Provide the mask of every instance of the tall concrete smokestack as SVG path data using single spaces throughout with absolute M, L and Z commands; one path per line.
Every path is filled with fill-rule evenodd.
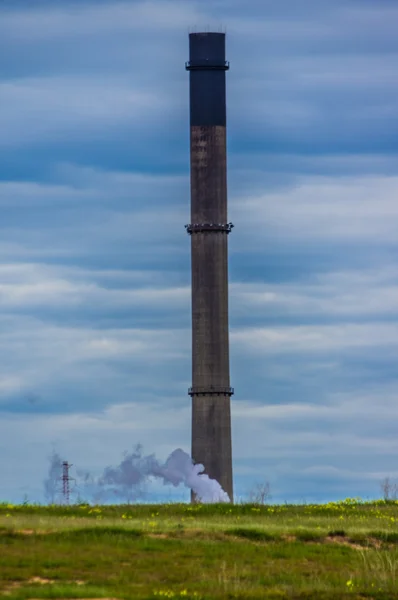
M 233 225 L 227 222 L 226 126 L 226 107 L 225 72 L 230 67 L 225 59 L 225 33 L 193 33 L 189 35 L 190 59 L 185 68 L 190 72 L 190 149 L 191 183 L 191 224 L 186 226 L 191 238 L 192 294 L 192 386 L 188 392 L 192 399 L 192 457 L 196 463 L 203 463 L 210 478 L 217 479 L 233 502 L 232 456 L 230 402 L 234 390 L 230 386 L 229 361 L 228 298 L 228 237 Z

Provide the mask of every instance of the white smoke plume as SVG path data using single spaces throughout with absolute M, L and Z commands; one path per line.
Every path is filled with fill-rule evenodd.
M 62 473 L 62 460 L 58 453 L 53 449 L 53 453 L 49 456 L 50 464 L 47 478 L 43 481 L 44 487 L 44 494 L 46 499 L 49 504 L 55 504 L 56 499 L 60 492 L 60 481 Z
M 219 483 L 215 479 L 210 479 L 208 475 L 203 473 L 205 469 L 204 465 L 200 464 L 194 464 L 190 456 L 181 449 L 176 449 L 170 455 L 163 466 L 161 466 L 157 476 L 162 477 L 165 483 L 171 483 L 176 486 L 182 483 L 193 491 L 199 501 L 204 503 L 225 502 L 231 502 L 228 494 L 224 491 Z
M 89 472 L 77 471 L 78 477 L 77 486 L 79 493 L 84 490 L 96 503 L 124 498 L 129 502 L 133 502 L 145 496 L 148 482 L 154 478 L 162 480 L 164 485 L 170 484 L 176 487 L 182 484 L 193 491 L 198 501 L 203 503 L 230 502 L 228 495 L 216 480 L 210 479 L 208 475 L 203 473 L 205 467 L 199 463 L 194 465 L 190 456 L 181 449 L 177 449 L 172 452 L 164 464 L 160 463 L 154 455 L 143 456 L 141 446 L 137 445 L 132 453 L 125 452 L 119 465 L 115 467 L 109 466 L 105 468 L 102 475 L 96 479 Z M 54 470 L 56 465 L 50 464 L 50 472 Z M 53 454 L 53 458 L 59 459 L 58 455 Z

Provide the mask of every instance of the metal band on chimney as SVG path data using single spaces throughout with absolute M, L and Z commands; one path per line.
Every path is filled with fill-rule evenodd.
M 226 396 L 224 395 L 231 396 L 234 394 L 234 388 L 230 387 L 210 386 L 208 387 L 190 387 L 188 390 L 188 395 L 193 396 L 208 396 L 214 395 L 221 396 L 219 395 Z
M 189 224 L 185 225 L 188 234 L 204 232 L 221 232 L 229 234 L 234 226 L 232 223 L 223 224 L 221 223 L 216 224 L 210 223 L 202 223 L 198 224 Z
M 225 71 L 229 70 L 229 62 L 227 61 L 218 64 L 212 63 L 207 59 L 205 59 L 205 62 L 197 63 L 192 61 L 188 61 L 184 64 L 187 71 L 200 70 L 216 70 Z

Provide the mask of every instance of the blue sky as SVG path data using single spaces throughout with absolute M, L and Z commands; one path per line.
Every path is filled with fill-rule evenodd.
M 15 0 L 0 4 L 0 362 L 0 476 L 2 498 L 20 502 L 26 493 L 32 500 L 42 500 L 42 484 L 52 447 L 76 466 L 98 473 L 139 442 L 162 460 L 176 447 L 190 449 L 190 242 L 183 226 L 189 221 L 189 167 L 188 76 L 185 70 L 189 30 L 227 28 L 227 83 L 229 219 L 236 225 L 230 237 L 230 326 L 234 474 L 236 495 L 242 497 L 257 481 L 269 481 L 274 501 L 325 501 L 349 496 L 380 497 L 380 482 L 386 475 L 397 481 L 398 353 L 398 38 L 398 7 L 395 0 L 292 0 L 132 1 L 26 2 Z

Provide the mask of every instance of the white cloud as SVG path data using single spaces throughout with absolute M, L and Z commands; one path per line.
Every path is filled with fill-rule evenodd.
M 232 283 L 230 287 L 231 303 L 231 313 L 241 320 L 247 317 L 256 318 L 258 323 L 272 315 L 313 318 L 314 316 L 364 318 L 373 320 L 361 323 L 355 322 L 310 325 L 253 327 L 238 326 L 231 331 L 231 343 L 245 347 L 245 352 L 263 352 L 268 354 L 334 351 L 339 348 L 353 351 L 376 346 L 395 349 L 396 324 L 374 321 L 376 315 L 396 314 L 398 297 L 398 273 L 394 266 L 383 270 L 347 271 L 324 274 L 310 280 L 287 284 L 279 283 L 268 284 Z M 115 312 L 124 308 L 151 310 L 154 317 L 159 310 L 171 314 L 182 310 L 188 315 L 190 311 L 190 287 L 181 285 L 165 286 L 164 282 L 172 276 L 159 273 L 148 273 L 146 277 L 139 273 L 118 272 L 72 268 L 35 263 L 0 264 L 0 306 L 10 314 L 22 309 L 26 312 L 48 308 L 54 311 L 91 309 Z
M 28 309 L 43 308 L 61 309 L 69 307 L 80 308 L 86 307 L 105 308 L 116 310 L 123 307 L 138 307 L 155 310 L 160 308 L 175 311 L 189 306 L 190 292 L 190 287 L 162 287 L 152 279 L 151 286 L 140 287 L 134 286 L 120 288 L 101 285 L 95 282 L 95 277 L 102 277 L 102 271 L 81 271 L 77 269 L 66 269 L 62 267 L 26 263 L 17 264 L 0 265 L 0 276 L 2 276 L 0 286 L 0 307 L 10 310 L 22 308 Z M 108 278 L 113 274 L 108 272 Z M 81 279 L 88 277 L 86 281 Z
M 378 39 L 384 30 L 385 36 L 394 35 L 397 11 L 395 7 L 354 7 L 338 1 L 332 5 L 327 3 L 302 2 L 298 12 L 293 2 L 268 3 L 263 1 L 259 6 L 255 1 L 247 4 L 243 15 L 239 7 L 234 7 L 232 2 L 214 2 L 208 5 L 196 1 L 188 2 L 164 0 L 129 2 L 114 2 L 110 4 L 87 4 L 44 7 L 21 10 L 2 9 L 0 32 L 8 38 L 24 40 L 48 40 L 65 37 L 75 38 L 96 34 L 149 31 L 164 32 L 193 28 L 199 30 L 205 26 L 215 28 L 225 26 L 229 32 L 246 36 L 261 36 L 272 42 L 278 41 L 289 44 L 300 41 L 308 43 L 315 40 L 321 42 L 355 38 Z M 233 9 L 238 8 L 238 15 Z
M 12 147 L 29 144 L 38 139 L 48 141 L 61 134 L 64 140 L 76 136 L 81 137 L 82 129 L 86 132 L 103 131 L 113 127 L 125 127 L 133 124 L 140 125 L 147 119 L 154 120 L 159 113 L 166 114 L 172 109 L 171 99 L 164 95 L 160 98 L 156 91 L 149 91 L 131 86 L 124 81 L 114 78 L 74 77 L 65 75 L 42 78 L 27 78 L 20 80 L 0 82 L 0 99 L 3 109 L 0 114 L 0 125 L 4 133 L 1 143 L 3 147 Z
M 398 207 L 396 200 L 398 189 L 398 177 L 331 178 L 325 177 L 298 178 L 296 183 L 286 188 L 271 191 L 266 194 L 253 197 L 233 198 L 230 211 L 232 219 L 238 226 L 233 234 L 243 231 L 252 249 L 255 241 L 257 249 L 260 242 L 263 247 L 272 239 L 287 242 L 293 242 L 305 245 L 336 240 L 345 240 L 351 243 L 365 241 L 370 244 L 382 244 L 386 242 L 395 242 L 398 223 Z
M 0 387 L 0 394 L 8 401 L 12 387 L 17 391 L 35 391 L 48 393 L 48 389 L 58 389 L 57 395 L 61 398 L 62 387 L 78 383 L 92 394 L 108 394 L 108 403 L 113 401 L 114 392 L 122 397 L 126 396 L 125 385 L 130 390 L 146 381 L 147 390 L 156 385 L 156 380 L 147 381 L 147 368 L 151 365 L 160 370 L 167 363 L 172 368 L 186 357 L 189 334 L 182 330 L 135 329 L 126 327 L 122 329 L 57 326 L 26 316 L 3 317 L 0 323 L 0 328 L 2 332 L 0 344 L 0 357 L 5 385 Z M 122 377 L 118 371 L 127 361 L 131 367 L 128 375 L 124 370 Z M 55 397 L 51 405 L 54 409 L 60 403 Z
M 106 250 L 109 257 L 115 249 L 125 253 L 127 243 L 129 253 L 135 252 L 146 257 L 155 254 L 163 254 L 178 251 L 178 246 L 187 247 L 188 241 L 184 232 L 184 225 L 189 219 L 189 185 L 187 176 L 145 175 L 138 173 L 102 173 L 93 169 L 81 169 L 68 165 L 60 165 L 56 172 L 63 184 L 40 184 L 33 182 L 0 182 L 0 205 L 5 207 L 26 206 L 29 212 L 25 218 L 2 223 L 2 243 L 7 261 L 14 247 L 18 258 L 30 253 L 31 257 L 42 256 L 52 257 L 63 256 L 98 255 Z M 36 213 L 35 208 L 50 207 L 46 212 Z
M 324 432 L 326 424 L 335 431 L 336 425 L 340 427 L 342 433 L 351 428 L 354 432 L 355 427 L 354 423 L 371 423 L 381 434 L 387 414 L 389 419 L 398 418 L 398 408 L 397 403 L 398 385 L 394 383 L 387 385 L 381 381 L 378 385 L 374 384 L 372 389 L 339 393 L 332 392 L 326 393 L 326 397 L 320 402 L 307 403 L 303 402 L 291 403 L 287 402 L 282 404 L 256 403 L 247 400 L 234 403 L 234 418 L 241 420 L 264 421 L 267 427 L 277 427 L 285 423 L 293 424 L 301 419 L 307 430 L 313 429 L 315 422 L 322 423 Z
M 384 434 L 391 418 L 389 414 L 379 412 L 374 421 L 372 434 L 369 433 L 369 423 L 374 416 L 376 411 L 366 407 L 362 402 L 358 402 L 356 412 L 350 409 L 346 411 L 343 405 L 339 406 L 340 411 L 324 410 L 314 407 L 313 412 L 289 410 L 275 417 L 270 410 L 267 416 L 248 405 L 246 417 L 241 417 L 244 410 L 236 408 L 235 403 L 232 404 L 232 418 L 234 437 L 234 455 L 239 462 L 246 461 L 260 462 L 271 461 L 274 465 L 287 460 L 300 465 L 300 469 L 325 461 L 335 466 L 354 465 L 357 471 L 365 473 L 371 466 L 372 462 L 386 469 L 387 461 L 391 470 L 396 470 L 396 458 L 398 454 L 398 443 L 394 436 Z M 395 412 L 391 401 L 390 408 Z M 382 455 L 386 460 L 383 466 Z M 377 402 L 377 395 L 372 399 Z M 359 414 L 361 419 L 356 423 Z
M 26 10 L 2 10 L 0 33 L 8 38 L 33 41 L 54 40 L 63 37 L 75 38 L 95 34 L 130 32 L 141 32 L 151 30 L 167 30 L 178 31 L 191 25 L 197 19 L 199 14 L 194 3 L 163 0 L 130 3 L 126 2 L 113 2 L 109 4 L 85 4 L 72 6 L 35 8 Z
M 8 394 L 16 391 L 20 391 L 23 386 L 23 380 L 16 375 L 11 376 L 0 376 L 0 398 L 4 394 Z
M 364 324 L 348 323 L 341 323 L 334 325 L 324 325 L 290 326 L 239 328 L 231 332 L 231 342 L 244 347 L 247 352 L 267 355 L 328 352 L 334 352 L 338 350 L 353 351 L 357 352 L 377 347 L 398 352 L 398 323 L 369 322 Z
M 230 287 L 232 313 L 241 317 L 256 315 L 259 320 L 272 315 L 310 318 L 321 316 L 325 318 L 338 317 L 364 318 L 378 315 L 384 317 L 398 314 L 398 269 L 386 266 L 379 269 L 356 269 L 314 275 L 306 280 L 300 280 L 288 283 L 232 283 Z
M 67 181 L 67 189 L 76 190 L 89 190 L 98 198 L 106 197 L 115 204 L 115 199 L 128 199 L 131 203 L 144 196 L 146 200 L 159 201 L 160 195 L 163 199 L 166 195 L 176 194 L 176 189 L 183 190 L 189 195 L 189 174 L 167 174 L 153 173 L 149 174 L 133 171 L 121 171 L 103 170 L 90 167 L 67 163 L 59 163 L 54 168 L 54 172 L 57 178 Z M 18 185 L 18 182 L 10 182 L 9 185 Z M 44 190 L 49 186 L 43 186 Z
M 34 181 L 27 182 L 3 181 L 0 184 L 0 206 L 7 207 L 41 205 L 46 205 L 50 204 L 53 207 L 62 203 L 69 205 L 73 202 L 81 202 L 98 200 L 96 193 L 92 190 L 77 189 L 67 185 L 42 184 Z

